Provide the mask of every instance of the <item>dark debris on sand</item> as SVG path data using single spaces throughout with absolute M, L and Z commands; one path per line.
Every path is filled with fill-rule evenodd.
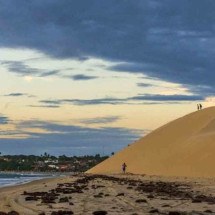
M 133 201 L 137 204 L 146 203 L 150 200 L 155 198 L 159 198 L 165 200 L 186 200 L 192 202 L 193 204 L 198 203 L 202 203 L 215 204 L 215 197 L 203 195 L 199 195 L 199 193 L 195 193 L 188 184 L 176 182 L 150 181 L 145 181 L 137 180 L 126 178 L 119 178 L 111 176 L 99 175 L 84 175 L 72 183 L 59 183 L 55 189 L 50 190 L 47 192 L 24 192 L 25 200 L 28 201 L 39 201 L 45 204 L 53 204 L 57 202 L 62 203 L 69 203 L 73 204 L 68 197 L 62 197 L 63 194 L 68 194 L 72 195 L 74 193 L 81 194 L 85 192 L 90 189 L 96 189 L 103 188 L 106 186 L 100 185 L 90 185 L 89 187 L 89 182 L 96 180 L 109 181 L 113 183 L 117 183 L 119 185 L 124 185 L 128 190 L 132 189 L 148 198 L 148 199 L 141 198 Z M 152 214 L 177 215 L 199 215 L 208 214 L 213 212 L 209 210 L 204 212 L 186 212 L 172 211 L 166 212 L 161 213 L 158 209 L 153 209 L 148 212 Z M 53 211 L 50 215 L 60 215 L 73 214 L 73 211 Z M 107 195 L 102 192 L 94 195 L 94 198 L 104 198 L 110 195 Z M 109 213 L 106 211 L 95 211 L 91 213 L 94 215 L 105 215 Z M 116 197 L 124 196 L 126 193 L 117 193 Z M 169 205 L 166 205 L 162 207 L 167 209 Z
M 21 215 L 17 212 L 15 211 L 7 212 L 9 213 L 1 212 L 0 210 L 0 215 Z

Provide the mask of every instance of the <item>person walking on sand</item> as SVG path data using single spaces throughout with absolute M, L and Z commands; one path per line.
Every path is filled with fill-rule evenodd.
M 126 173 L 126 170 L 127 166 L 125 162 L 122 164 L 122 169 L 123 173 Z
M 198 103 L 197 106 L 197 110 L 200 110 L 200 107 Z
M 202 107 L 202 104 L 199 104 L 199 108 L 201 111 Z

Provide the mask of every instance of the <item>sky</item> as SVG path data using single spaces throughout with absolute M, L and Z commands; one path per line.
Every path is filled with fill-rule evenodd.
M 215 91 L 214 85 L 215 51 L 215 0 L 207 0 L 95 0 L 0 0 L 0 151 L 4 154 L 41 154 L 45 152 L 55 155 L 94 155 L 98 153 L 102 155 L 108 155 L 123 148 L 162 125 L 170 121 L 196 110 L 196 104 L 202 103 L 204 107 L 213 106 Z

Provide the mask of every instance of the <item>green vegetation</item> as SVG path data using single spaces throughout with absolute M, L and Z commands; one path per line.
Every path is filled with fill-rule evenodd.
M 102 156 L 102 157 L 98 154 L 94 156 L 82 156 L 76 157 L 78 156 L 69 157 L 65 155 L 60 156 L 58 157 L 50 155 L 46 153 L 44 153 L 44 154 L 40 156 L 30 155 L 1 155 L 0 158 L 0 171 L 43 171 L 47 172 L 54 171 L 52 172 L 61 171 L 83 172 L 91 168 L 104 160 L 108 158 L 108 156 Z

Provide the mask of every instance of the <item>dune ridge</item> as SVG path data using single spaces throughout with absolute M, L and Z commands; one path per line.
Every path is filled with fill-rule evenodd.
M 159 175 L 166 176 L 177 176 L 200 177 L 215 177 L 215 107 L 211 107 L 202 110 L 194 112 L 183 117 L 177 119 L 159 128 L 125 148 L 93 168 L 87 171 L 87 173 L 112 174 L 121 172 L 121 166 L 124 161 L 127 165 L 127 172 L 137 174 Z

